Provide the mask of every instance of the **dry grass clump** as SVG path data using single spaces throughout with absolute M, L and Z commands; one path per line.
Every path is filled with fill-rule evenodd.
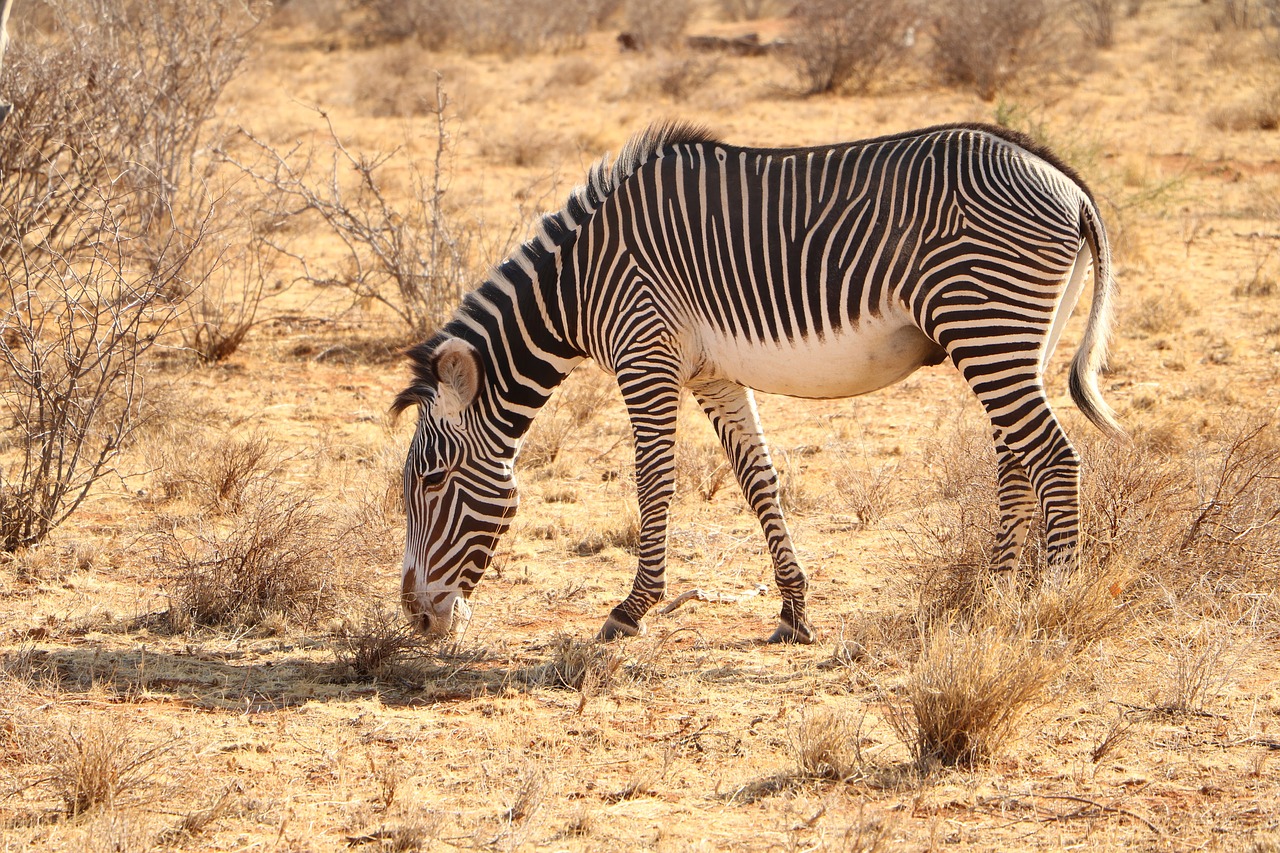
M 1211 623 L 1202 623 L 1193 627 L 1166 633 L 1157 640 L 1166 657 L 1162 683 L 1154 688 L 1149 698 L 1152 706 L 1159 712 L 1172 715 L 1204 715 L 1208 704 L 1215 698 L 1230 680 L 1234 661 L 1232 654 L 1236 641 L 1228 631 Z
M 430 67 L 428 56 L 420 46 L 406 41 L 371 52 L 355 69 L 353 76 L 352 94 L 364 114 L 376 117 L 410 117 L 435 115 L 441 108 L 434 75 L 421 73 L 424 66 Z M 459 101 L 458 81 L 450 76 L 450 101 L 456 112 Z
M 530 686 L 539 687 L 565 688 L 581 692 L 585 695 L 606 691 L 615 683 L 624 660 L 617 648 L 593 641 L 583 641 L 566 634 L 555 636 L 550 645 L 551 657 L 547 662 L 522 671 L 517 676 L 520 681 Z
M 868 470 L 859 469 L 845 460 L 836 466 L 834 474 L 834 484 L 841 499 L 857 517 L 860 524 L 867 526 L 876 524 L 896 509 L 902 501 L 901 490 L 902 476 L 901 465 L 896 461 L 874 466 Z
M 698 443 L 683 439 L 677 441 L 675 452 L 676 458 L 676 496 L 696 495 L 703 501 L 710 502 L 725 484 L 733 482 L 734 474 L 722 448 L 718 445 Z
M 1042 702 L 1045 688 L 1064 669 L 1067 660 L 1060 647 L 1046 642 L 1029 629 L 1011 630 L 996 625 L 968 626 L 958 624 L 935 626 L 923 642 L 923 651 L 903 685 L 901 703 L 890 708 L 889 721 L 922 769 L 936 762 L 949 766 L 974 766 L 994 758 L 1017 730 L 1017 724 L 1027 712 Z
M 797 773 L 801 778 L 836 781 L 847 781 L 865 775 L 867 762 L 862 749 L 864 736 L 862 731 L 863 717 L 854 719 L 851 715 L 830 709 L 809 707 L 802 711 L 799 721 L 790 733 L 788 745 L 795 761 Z
M 1256 130 L 1273 131 L 1280 127 L 1280 88 L 1271 88 L 1239 102 L 1214 107 L 1207 115 L 1207 122 L 1214 128 L 1221 131 L 1236 132 Z
M 311 500 L 278 488 L 262 488 L 249 497 L 240 513 L 218 524 L 198 518 L 159 533 L 156 560 L 167 575 L 172 617 L 179 625 L 189 620 L 199 626 L 257 625 L 282 613 L 309 620 L 333 605 L 338 585 L 333 576 L 335 545 L 330 529 Z
M 799 78 L 803 94 L 819 94 L 846 89 L 864 92 L 883 68 L 904 54 L 906 33 L 913 20 L 913 12 L 906 0 L 811 0 L 797 6 L 792 14 L 791 46 L 788 58 Z
M 617 548 L 629 554 L 639 555 L 639 524 L 637 519 L 632 518 L 618 525 L 602 530 L 588 533 L 571 544 L 570 551 L 578 557 L 590 557 L 601 553 L 610 548 Z
M 1124 326 L 1131 328 L 1136 328 L 1149 334 L 1170 334 L 1181 329 L 1187 317 L 1193 313 L 1193 308 L 1181 291 L 1174 290 L 1144 297 L 1126 312 Z
M 601 69 L 594 61 L 581 57 L 569 57 L 560 61 L 552 70 L 548 76 L 545 85 L 550 89 L 578 88 L 586 86 L 598 79 L 601 74 Z
M 710 82 L 723 67 L 720 58 L 683 55 L 670 55 L 654 60 L 652 64 L 640 70 L 631 87 L 631 95 L 652 91 L 677 101 L 685 101 L 696 93 L 707 89 Z
M 615 392 L 609 381 L 598 371 L 580 370 L 569 378 L 553 395 L 539 413 L 520 448 L 519 457 L 521 465 L 536 468 L 546 467 L 554 463 L 562 451 L 572 446 L 575 437 L 580 436 L 584 430 L 612 398 Z
M 147 747 L 136 742 L 129 727 L 123 721 L 94 718 L 80 730 L 72 728 L 59 738 L 54 748 L 53 769 L 49 782 L 61 798 L 68 814 L 75 816 L 100 807 L 110 808 L 120 799 L 145 784 L 157 771 L 156 761 L 172 750 L 172 744 Z

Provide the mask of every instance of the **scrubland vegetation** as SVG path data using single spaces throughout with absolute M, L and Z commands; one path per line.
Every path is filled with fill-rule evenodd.
M 0 849 L 800 850 L 1103 848 L 1269 850 L 1280 848 L 1280 433 L 1275 425 L 1280 369 L 1280 8 L 1275 1 L 997 0 L 993 2 L 698 0 L 155 2 L 17 0 L 0 90 L 16 107 L 0 134 Z M 648 635 L 605 647 L 590 638 L 631 580 L 637 531 L 628 426 L 612 381 L 589 364 L 570 377 L 535 423 L 518 464 L 523 508 L 473 601 L 475 616 L 464 635 L 432 644 L 408 631 L 396 602 L 403 524 L 399 478 L 411 425 L 383 414 L 406 378 L 397 352 L 432 329 L 542 210 L 557 206 L 593 160 L 654 119 L 695 118 L 734 142 L 789 146 L 869 136 L 947 121 L 1001 122 L 1047 143 L 1084 175 L 1101 199 L 1116 249 L 1122 293 L 1111 366 L 1101 384 L 1133 438 L 1122 446 L 1101 439 L 1065 399 L 1065 365 L 1081 323 L 1072 323 L 1047 379 L 1084 461 L 1084 567 L 1068 577 L 1047 571 L 1035 534 L 1016 578 L 986 571 L 996 518 L 992 452 L 979 408 L 947 366 L 928 369 L 879 394 L 850 401 L 760 399 L 800 556 L 811 572 L 815 646 L 762 646 L 778 608 L 763 540 L 696 405 L 684 402 L 670 568 L 671 594 L 704 591 L 650 617 Z

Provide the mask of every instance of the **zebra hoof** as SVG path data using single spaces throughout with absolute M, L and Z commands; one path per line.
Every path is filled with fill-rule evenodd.
M 645 634 L 645 627 L 641 624 L 631 622 L 628 618 L 611 613 L 601 629 L 597 635 L 599 641 L 607 642 L 627 637 L 639 636 Z
M 785 622 L 780 622 L 779 626 L 768 639 L 769 644 L 812 644 L 815 638 L 812 630 L 806 624 L 792 625 Z

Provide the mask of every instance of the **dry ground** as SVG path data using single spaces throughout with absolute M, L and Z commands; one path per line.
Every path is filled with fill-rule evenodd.
M 1036 72 L 994 104 L 932 83 L 922 70 L 898 72 L 863 96 L 793 97 L 787 66 L 771 58 L 719 58 L 707 79 L 679 98 L 650 82 L 674 57 L 618 53 L 609 32 L 574 50 L 513 58 L 429 52 L 324 32 L 296 16 L 274 21 L 222 113 L 273 145 L 326 141 L 318 104 L 351 150 L 428 152 L 435 127 L 404 104 L 432 90 L 431 69 L 441 69 L 459 120 L 451 200 L 498 232 L 559 201 L 594 158 L 661 116 L 699 119 L 735 143 L 798 144 L 853 138 L 946 121 L 994 119 L 998 109 L 1068 152 L 1106 199 L 1123 292 L 1106 394 L 1136 439 L 1129 448 L 1103 444 L 1066 401 L 1063 366 L 1080 328 L 1074 322 L 1049 382 L 1086 454 L 1093 560 L 1107 581 L 1102 618 L 1070 624 L 1047 681 L 990 762 L 953 769 L 914 760 L 898 729 L 923 642 L 949 629 L 920 615 L 947 595 L 948 571 L 990 522 L 990 461 L 977 408 L 947 366 L 929 369 L 878 395 L 834 403 L 762 398 L 759 407 L 784 474 L 796 544 L 813 577 L 812 610 L 822 639 L 810 648 L 764 647 L 778 607 L 775 593 L 695 603 L 650 619 L 648 635 L 600 650 L 587 641 L 630 582 L 635 509 L 626 424 L 610 380 L 588 365 L 573 376 L 538 422 L 520 467 L 523 508 L 473 602 L 476 618 L 456 644 L 426 649 L 394 634 L 399 537 L 398 470 L 412 424 L 388 425 L 382 414 L 406 377 L 393 353 L 405 335 L 383 315 L 332 292 L 296 287 L 263 309 L 272 316 L 225 365 L 198 368 L 177 354 L 152 377 L 170 414 L 129 450 L 122 472 L 46 544 L 0 563 L 0 846 L 6 849 L 662 849 L 1110 848 L 1272 850 L 1280 847 L 1279 555 L 1247 520 L 1190 545 L 1195 518 L 1208 528 L 1235 496 L 1265 535 L 1274 489 L 1280 326 L 1280 137 L 1246 118 L 1276 92 L 1280 63 L 1252 33 L 1213 30 L 1210 5 L 1151 1 L 1120 24 L 1115 47 Z M 686 402 L 669 587 L 740 595 L 772 581 L 757 525 L 719 465 L 711 432 Z M 274 518 L 272 499 L 294 507 L 303 569 L 320 564 L 325 587 L 302 589 L 295 607 L 230 628 L 202 628 L 166 615 L 185 593 L 182 558 Z M 212 466 L 259 437 L 267 448 L 238 485 L 220 491 Z M 1261 465 L 1215 493 L 1227 449 L 1255 423 L 1265 429 L 1241 450 Z M 369 662 L 355 657 L 379 632 L 402 652 Z M 309 254 L 333 253 L 318 228 Z M 731 31 L 708 17 L 695 30 Z

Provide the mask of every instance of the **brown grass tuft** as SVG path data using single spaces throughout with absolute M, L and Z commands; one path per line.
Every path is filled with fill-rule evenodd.
M 848 713 L 842 713 L 831 709 L 809 707 L 801 713 L 799 722 L 790 733 L 789 744 L 796 766 L 796 772 L 801 778 L 840 781 L 847 781 L 864 775 L 867 763 L 862 752 L 863 731 L 863 717 L 854 718 Z
M 975 627 L 937 626 L 923 642 L 923 653 L 908 676 L 901 704 L 891 707 L 889 721 L 922 769 L 936 762 L 949 766 L 974 766 L 994 758 L 1013 735 L 1026 712 L 1042 702 L 1045 688 L 1062 671 L 1066 659 L 1061 650 L 1027 630 L 1010 631 L 994 626 Z
M 55 746 L 54 768 L 50 782 L 60 796 L 69 815 L 76 816 L 99 807 L 111 807 L 124 795 L 145 783 L 156 771 L 155 761 L 172 750 L 171 744 L 149 747 L 140 746 L 134 739 L 129 726 L 122 721 L 96 718 L 81 729 L 70 728 Z
M 594 641 L 581 641 L 569 635 L 558 635 L 550 644 L 551 658 L 546 662 L 518 673 L 518 679 L 529 686 L 563 688 L 579 691 L 586 695 L 606 691 L 616 682 L 623 660 L 617 649 Z

